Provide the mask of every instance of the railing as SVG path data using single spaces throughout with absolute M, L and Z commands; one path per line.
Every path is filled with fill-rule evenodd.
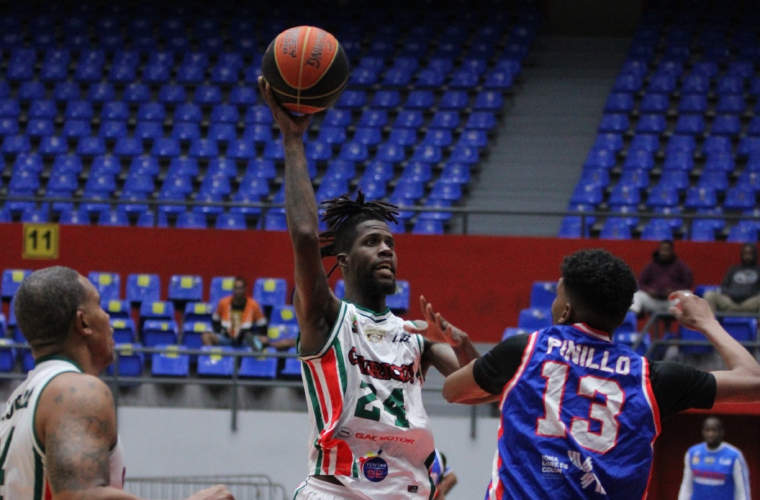
M 288 496 L 283 485 L 273 483 L 268 476 L 259 474 L 251 475 L 230 475 L 208 476 L 174 477 L 126 478 L 124 488 L 126 492 L 146 499 L 187 498 L 197 491 L 218 484 L 224 484 L 237 500 L 285 500 Z
M 171 350 L 147 347 L 134 347 L 130 344 L 128 348 L 117 346 L 112 375 L 103 374 L 100 378 L 116 387 L 122 386 L 133 386 L 137 384 L 197 385 L 216 386 L 228 386 L 232 387 L 230 404 L 231 416 L 231 429 L 236 432 L 239 408 L 238 387 L 280 387 L 303 388 L 302 380 L 241 378 L 239 374 L 239 358 L 249 357 L 260 358 L 297 358 L 296 354 L 288 352 L 256 352 L 244 350 L 222 350 L 218 348 L 211 350 L 192 349 L 180 346 L 176 347 L 172 346 Z M 119 374 L 119 351 L 148 354 L 159 353 L 184 354 L 192 356 L 211 355 L 236 358 L 233 364 L 233 371 L 230 377 L 199 376 L 181 377 L 155 376 L 124 376 Z M 26 373 L 19 372 L 0 373 L 0 380 L 20 380 L 26 378 Z M 0 346 L 4 349 L 14 348 L 20 351 L 31 349 L 27 344 L 15 343 L 7 343 Z M 427 384 L 421 389 L 426 392 L 440 392 L 442 387 L 431 387 Z M 120 391 L 114 390 L 114 403 L 118 407 L 120 403 Z
M 649 347 L 644 356 L 650 360 L 659 346 L 689 346 L 712 347 L 712 344 L 706 338 L 705 341 L 673 339 L 655 338 L 655 329 L 660 322 L 674 320 L 673 316 L 665 312 L 656 312 L 651 314 L 649 318 L 637 339 L 632 346 L 634 350 L 638 349 L 643 341 L 644 337 L 643 333 L 649 333 L 651 339 Z M 760 339 L 755 341 L 740 341 L 739 343 L 746 348 L 756 356 L 760 355 Z M 715 317 L 749 317 L 760 318 L 760 314 L 725 312 L 717 312 Z
M 589 217 L 600 218 L 612 217 L 633 218 L 683 219 L 689 221 L 696 219 L 720 219 L 729 221 L 750 220 L 760 223 L 760 214 L 750 216 L 739 214 L 722 214 L 718 215 L 690 213 L 676 214 L 663 214 L 651 212 L 639 212 L 617 213 L 598 211 L 513 211 L 507 210 L 474 208 L 463 206 L 442 207 L 400 206 L 399 210 L 403 212 L 426 213 L 424 212 L 449 213 L 455 218 L 459 218 L 461 222 L 458 228 L 460 234 L 469 234 L 469 217 L 475 215 L 489 215 L 515 217 L 544 217 L 557 218 L 567 216 L 577 216 L 581 218 L 581 235 L 585 234 Z M 269 210 L 275 208 L 284 208 L 283 204 L 263 202 L 209 202 L 189 200 L 184 201 L 151 199 L 139 200 L 127 200 L 108 198 L 93 199 L 69 198 L 47 198 L 39 196 L 30 197 L 8 196 L 0 196 L 0 202 L 9 202 L 89 203 L 116 205 L 146 205 L 154 209 L 161 205 L 190 207 L 203 206 L 229 208 L 258 208 L 262 210 L 262 217 Z

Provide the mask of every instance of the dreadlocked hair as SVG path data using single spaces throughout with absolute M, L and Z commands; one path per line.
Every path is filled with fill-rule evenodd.
M 359 224 L 368 220 L 376 220 L 397 223 L 399 214 L 397 206 L 383 201 L 365 201 L 365 197 L 362 191 L 358 190 L 356 199 L 352 200 L 347 194 L 322 202 L 326 208 L 322 220 L 327 223 L 328 230 L 319 234 L 321 258 L 336 256 L 342 252 L 347 251 L 349 246 L 353 244 L 355 228 Z M 329 271 L 328 276 L 335 270 L 337 264 Z

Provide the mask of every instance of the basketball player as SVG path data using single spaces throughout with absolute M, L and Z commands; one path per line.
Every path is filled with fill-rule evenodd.
M 436 494 L 434 498 L 437 500 L 445 500 L 446 496 L 457 483 L 458 479 L 456 475 L 447 464 L 446 456 L 437 449 L 435 451 L 435 458 L 430 471 L 430 475 L 436 487 Z
M 551 499 L 601 498 L 626 500 L 645 497 L 650 475 L 654 441 L 660 431 L 660 419 L 689 408 L 710 409 L 715 402 L 742 402 L 760 399 L 760 367 L 751 354 L 724 331 L 703 299 L 681 291 L 670 295 L 680 303 L 669 310 L 683 326 L 700 331 L 713 343 L 728 369 L 710 373 L 672 362 L 650 362 L 624 345 L 611 343 L 612 332 L 622 323 L 636 289 L 636 280 L 628 265 L 604 250 L 583 250 L 564 258 L 552 312 L 555 326 L 505 340 L 484 356 L 446 378 L 443 394 L 448 401 L 469 404 L 499 400 L 502 416 L 492 478 L 486 499 Z
M 685 455 L 683 477 L 677 500 L 746 500 L 751 499 L 749 475 L 747 464 L 741 451 L 734 446 L 723 441 L 724 433 L 723 423 L 716 417 L 708 417 L 704 422 L 702 428 L 702 435 L 704 442 L 690 447 Z
M 115 410 L 110 389 L 96 375 L 113 362 L 113 334 L 108 315 L 101 307 L 99 293 L 89 281 L 70 268 L 51 267 L 34 272 L 23 281 L 15 296 L 15 314 L 20 328 L 31 347 L 36 366 L 11 396 L 0 419 L 0 497 L 15 500 L 67 499 L 137 499 L 122 491 L 125 471 L 123 451 L 117 435 Z M 192 495 L 191 500 L 225 500 L 233 498 L 224 486 L 215 486 Z
M 421 386 L 427 369 L 431 364 L 445 375 L 468 363 L 477 353 L 465 334 L 455 334 L 432 314 L 432 308 L 421 298 L 427 324 L 416 328 L 392 314 L 386 306 L 386 296 L 395 293 L 397 261 L 393 237 L 386 222 L 395 220 L 395 207 L 381 202 L 366 202 L 360 192 L 354 201 L 346 195 L 328 202 L 325 217 L 330 231 L 319 235 L 317 206 L 304 155 L 303 136 L 309 124 L 309 116 L 292 116 L 277 104 L 268 85 L 261 79 L 260 89 L 283 135 L 285 154 L 285 191 L 288 226 L 294 249 L 296 293 L 294 303 L 300 328 L 298 351 L 303 363 L 304 381 L 313 429 L 309 459 L 309 477 L 296 492 L 295 499 L 428 499 L 434 490 L 428 471 L 434 457 L 432 432 L 421 400 Z M 345 282 L 345 301 L 338 300 L 332 292 L 321 260 L 322 256 L 336 256 Z

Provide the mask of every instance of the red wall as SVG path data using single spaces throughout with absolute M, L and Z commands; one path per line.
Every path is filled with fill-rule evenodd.
M 398 278 L 410 281 L 413 299 L 410 317 L 418 317 L 415 305 L 418 294 L 423 294 L 451 321 L 465 330 L 477 341 L 494 342 L 499 340 L 505 327 L 516 326 L 519 310 L 529 306 L 530 287 L 535 280 L 557 280 L 563 256 L 580 248 L 603 247 L 625 259 L 637 274 L 649 260 L 657 242 L 589 240 L 572 240 L 475 236 L 433 236 L 397 235 L 397 250 L 399 255 Z M 0 224 L 0 241 L 4 241 L 4 251 L 0 260 L 0 268 L 38 268 L 58 264 L 70 266 L 85 274 L 95 270 L 121 273 L 123 283 L 127 274 L 140 272 L 161 274 L 164 294 L 171 274 L 200 274 L 207 288 L 212 276 L 243 275 L 251 281 L 258 277 L 287 277 L 292 287 L 293 259 L 288 234 L 279 232 L 159 229 L 82 226 L 61 226 L 59 260 L 26 260 L 22 258 L 22 226 L 18 224 Z M 727 267 L 738 260 L 739 246 L 734 244 L 677 242 L 676 253 L 694 269 L 696 284 L 719 283 Z M 333 281 L 341 274 L 336 272 Z

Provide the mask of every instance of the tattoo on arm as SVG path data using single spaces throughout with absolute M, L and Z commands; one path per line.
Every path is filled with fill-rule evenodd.
M 94 487 L 108 485 L 110 466 L 109 462 L 110 450 L 116 435 L 115 421 L 111 394 L 105 386 L 98 387 L 94 382 L 90 382 L 80 390 L 74 387 L 66 395 L 62 392 L 56 396 L 55 401 L 61 408 L 52 426 L 48 427 L 46 433 L 47 476 L 53 492 L 70 491 L 78 491 Z

